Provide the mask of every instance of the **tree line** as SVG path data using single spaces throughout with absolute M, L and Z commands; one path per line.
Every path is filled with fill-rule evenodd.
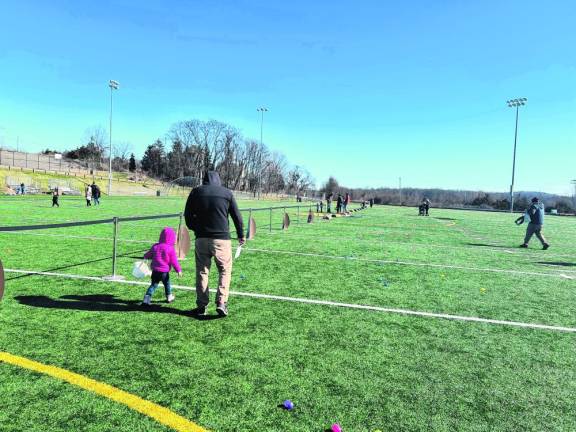
M 200 183 L 203 173 L 209 169 L 218 171 L 224 186 L 233 190 L 268 193 L 276 193 L 281 192 L 299 194 L 305 194 L 315 183 L 310 173 L 298 165 L 290 166 L 283 155 L 272 151 L 263 144 L 252 139 L 245 139 L 236 127 L 215 120 L 205 121 L 195 119 L 176 123 L 172 126 L 168 135 L 169 143 L 158 139 L 146 149 L 141 161 L 141 167 L 149 176 L 187 186 L 194 186 Z
M 508 193 L 491 193 L 476 191 L 411 188 L 351 188 L 340 185 L 335 177 L 331 177 L 316 191 L 314 179 L 308 171 L 297 165 L 290 165 L 282 154 L 272 151 L 265 145 L 255 140 L 243 137 L 238 129 L 226 123 L 214 120 L 205 121 L 194 119 L 174 123 L 163 141 L 158 139 L 147 147 L 140 162 L 131 151 L 128 143 L 118 143 L 114 146 L 113 169 L 134 172 L 139 168 L 151 177 L 183 186 L 193 187 L 200 184 L 203 173 L 209 168 L 219 172 L 223 185 L 234 190 L 255 193 L 286 193 L 320 199 L 331 193 L 350 193 L 355 201 L 373 199 L 376 204 L 416 206 L 426 197 L 435 205 L 445 207 L 464 207 L 500 210 L 508 210 L 510 205 Z M 76 160 L 89 169 L 107 169 L 106 131 L 99 126 L 87 131 L 87 143 L 64 153 L 65 157 Z M 531 197 L 537 195 L 545 202 L 547 209 L 555 208 L 561 213 L 575 213 L 576 205 L 568 197 L 535 192 L 518 192 L 515 199 L 514 210 L 524 210 L 528 205 Z M 47 148 L 46 153 L 55 153 Z

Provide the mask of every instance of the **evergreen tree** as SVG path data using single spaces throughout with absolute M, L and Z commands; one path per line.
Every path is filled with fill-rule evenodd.
M 148 146 L 141 161 L 141 168 L 150 175 L 154 177 L 162 178 L 166 176 L 168 170 L 167 169 L 166 156 L 163 143 L 159 139 L 153 144 Z
M 182 143 L 179 139 L 175 139 L 173 142 L 171 151 L 168 154 L 168 168 L 167 177 L 170 179 L 175 179 L 180 178 L 184 176 L 185 166 L 185 149 Z
M 135 172 L 136 170 L 136 164 L 135 155 L 132 153 L 129 160 L 129 171 L 131 172 Z

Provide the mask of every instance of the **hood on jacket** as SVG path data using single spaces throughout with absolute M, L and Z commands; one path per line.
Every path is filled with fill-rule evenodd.
M 215 171 L 207 171 L 204 176 L 203 181 L 203 185 L 208 185 L 221 186 L 221 180 L 218 173 Z
M 165 227 L 162 231 L 160 235 L 159 242 L 160 243 L 171 245 L 175 245 L 177 239 L 175 231 L 171 228 L 169 227 Z

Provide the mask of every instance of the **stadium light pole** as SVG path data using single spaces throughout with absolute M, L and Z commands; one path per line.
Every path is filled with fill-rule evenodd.
M 261 192 L 262 172 L 262 159 L 263 137 L 263 129 L 264 113 L 268 111 L 269 110 L 265 107 L 260 107 L 256 110 L 261 113 L 261 118 L 260 127 L 261 125 L 260 144 L 261 147 L 260 152 L 260 163 L 258 181 L 258 199 L 260 199 Z
M 109 168 L 108 191 L 108 195 L 111 196 L 112 182 L 112 123 L 113 101 L 113 91 L 118 90 L 119 86 L 118 82 L 114 80 L 109 80 L 110 94 L 110 114 L 109 137 Z
M 512 172 L 512 179 L 510 187 L 510 212 L 512 213 L 513 211 L 514 197 L 513 193 L 515 176 L 516 149 L 517 145 L 518 118 L 519 111 L 519 107 L 525 105 L 528 99 L 525 98 L 520 98 L 507 101 L 508 107 L 515 107 L 516 109 L 515 133 L 514 140 L 513 163 Z

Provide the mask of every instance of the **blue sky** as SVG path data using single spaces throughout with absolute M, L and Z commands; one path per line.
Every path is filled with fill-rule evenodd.
M 115 94 L 114 141 L 129 142 L 139 156 L 148 144 L 165 134 L 173 122 L 192 118 L 215 119 L 236 125 L 246 137 L 259 137 L 258 106 L 269 107 L 263 128 L 267 146 L 285 154 L 290 162 L 306 167 L 320 183 L 331 174 L 348 186 L 396 186 L 401 175 L 404 186 L 505 191 L 509 189 L 514 129 L 514 111 L 504 103 L 509 98 L 528 97 L 528 104 L 520 112 L 516 189 L 570 193 L 569 181 L 575 177 L 576 139 L 576 4 L 572 1 L 402 1 L 169 1 L 20 1 L 3 2 L 0 18 L 0 144 L 14 146 L 18 137 L 22 149 L 71 148 L 83 142 L 87 128 L 108 124 L 109 96 L 108 79 L 118 79 L 122 88 Z

